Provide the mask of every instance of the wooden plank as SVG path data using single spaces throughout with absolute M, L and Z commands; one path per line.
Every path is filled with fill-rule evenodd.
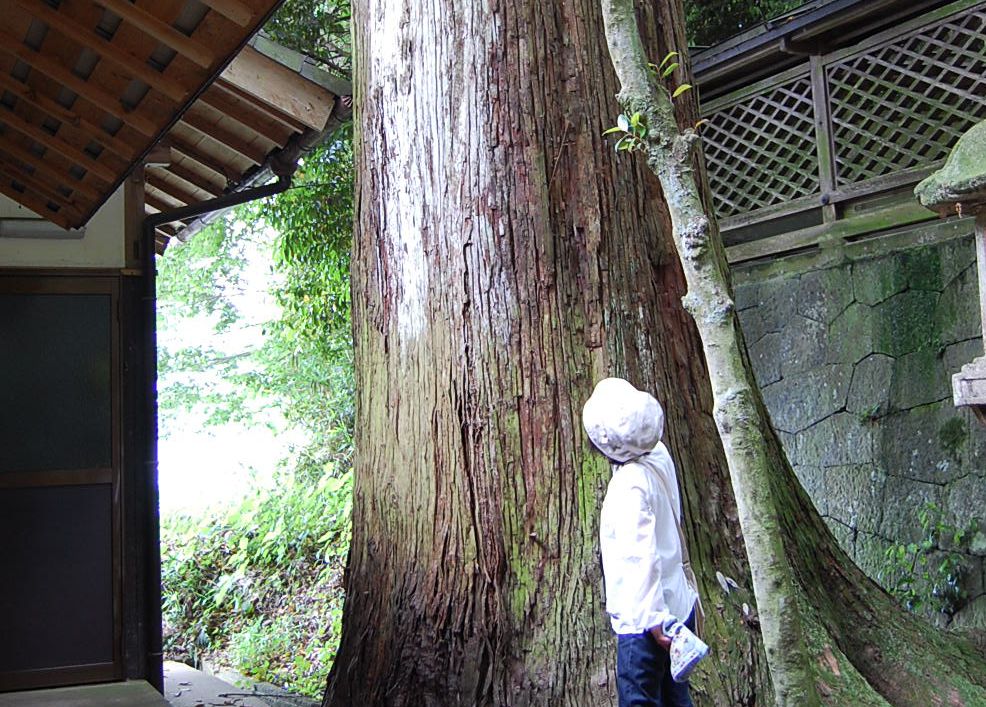
M 190 94 L 189 89 L 152 68 L 141 58 L 122 50 L 90 29 L 82 26 L 66 15 L 51 8 L 41 0 L 13 0 L 22 8 L 65 36 L 88 48 L 123 70 L 126 74 L 142 81 L 152 88 L 159 91 L 177 103 L 183 103 Z
M 155 137 L 161 126 L 134 111 L 129 111 L 120 103 L 119 98 L 80 78 L 58 63 L 38 52 L 29 48 L 18 39 L 4 30 L 0 30 L 0 50 L 24 62 L 54 81 L 60 83 L 97 107 L 130 125 L 147 137 Z
M 199 0 L 203 4 L 232 21 L 241 27 L 245 28 L 249 27 L 254 20 L 254 12 L 250 7 L 237 0 Z
M 10 110 L 0 111 L 0 122 L 30 138 L 45 147 L 59 153 L 77 165 L 110 184 L 116 180 L 118 174 L 97 161 L 59 136 L 53 135 L 42 129 L 29 123 Z
M 187 190 L 179 186 L 167 181 L 154 173 L 154 170 L 148 170 L 145 175 L 145 183 L 155 189 L 180 202 L 184 205 L 192 205 L 204 200 L 192 194 Z
M 216 60 L 209 48 L 185 35 L 170 25 L 164 22 L 157 17 L 125 0 L 92 0 L 97 4 L 111 11 L 126 22 L 138 28 L 146 34 L 188 58 L 201 67 L 207 69 L 211 68 Z
M 187 157 L 189 159 L 203 166 L 219 175 L 228 183 L 238 176 L 232 168 L 228 165 L 201 150 L 185 140 L 173 134 L 170 133 L 171 147 Z
M 720 228 L 723 232 L 782 217 L 817 208 L 820 204 L 820 194 L 815 194 L 802 197 L 727 218 L 719 219 Z
M 253 97 L 280 110 L 310 129 L 322 131 L 332 111 L 335 97 L 331 92 L 305 79 L 295 72 L 267 57 L 251 47 L 246 45 L 221 75 L 223 79 Z
M 66 214 L 64 208 L 56 212 L 51 211 L 44 200 L 34 198 L 30 193 L 20 192 L 14 189 L 8 182 L 0 181 L 0 192 L 20 204 L 31 210 L 41 217 L 66 229 L 80 227 L 82 216 L 78 214 Z
M 51 165 L 51 161 L 36 155 L 10 140 L 0 137 L 0 152 L 34 168 L 36 174 L 41 175 L 59 185 L 70 189 L 94 201 L 102 199 L 105 195 L 87 184 L 75 179 L 66 171 L 58 171 Z
M 255 109 L 255 105 L 231 93 L 222 91 L 214 85 L 202 94 L 194 105 L 202 104 L 251 129 L 271 142 L 281 147 L 285 145 L 290 137 L 297 131 L 263 112 Z
M 231 132 L 215 124 L 209 122 L 200 116 L 189 112 L 184 115 L 180 122 L 192 130 L 211 139 L 232 151 L 246 158 L 256 165 L 262 165 L 266 158 L 266 152 L 262 149 L 235 135 Z
M 223 95 L 233 100 L 250 106 L 250 110 L 261 114 L 278 124 L 293 134 L 302 132 L 306 129 L 305 125 L 293 119 L 275 107 L 259 101 L 254 97 L 241 90 L 237 87 L 223 80 L 221 75 L 210 88 L 210 93 L 215 92 Z
M 825 242 L 852 237 L 928 220 L 935 218 L 934 214 L 915 202 L 902 204 L 861 215 L 855 218 L 824 224 L 732 246 L 726 248 L 727 261 L 731 264 L 764 257 L 773 256 Z
M 4 73 L 0 72 L 0 88 L 10 92 L 50 117 L 85 132 L 85 135 L 128 163 L 137 157 L 137 150 L 125 142 L 111 135 L 100 127 L 90 122 L 74 111 L 66 108 L 36 91 L 29 85 L 21 82 Z
M 4 174 L 9 178 L 23 184 L 33 192 L 41 195 L 46 199 L 69 209 L 80 215 L 91 208 L 92 204 L 80 204 L 72 196 L 66 196 L 54 189 L 50 183 L 39 180 L 33 175 L 20 168 L 16 163 L 11 163 L 0 162 L 0 174 Z
M 223 192 L 223 188 L 211 182 L 208 178 L 181 164 L 174 163 L 167 167 L 167 172 L 207 193 L 212 197 L 219 197 Z

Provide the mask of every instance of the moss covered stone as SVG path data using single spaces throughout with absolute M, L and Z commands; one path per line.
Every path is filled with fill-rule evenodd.
M 832 322 L 829 329 L 828 352 L 828 361 L 835 363 L 857 363 L 869 355 L 874 351 L 874 326 L 875 316 L 874 309 L 870 306 L 854 302 Z
M 949 385 L 943 362 L 936 349 L 925 347 L 897 359 L 891 389 L 891 406 L 896 409 L 904 410 L 950 398 Z
M 977 271 L 975 265 L 970 265 L 948 284 L 942 294 L 935 311 L 935 328 L 942 342 L 954 342 L 979 337 L 981 333 L 981 325 Z
M 763 389 L 764 399 L 768 406 L 774 426 L 783 431 L 794 433 L 806 428 L 837 412 L 845 407 L 853 367 L 843 364 L 819 367 L 796 376 L 787 377 Z
M 925 246 L 900 253 L 899 261 L 908 285 L 909 289 L 939 291 L 943 289 L 941 266 L 941 249 L 934 246 Z
M 875 305 L 904 290 L 907 286 L 907 274 L 898 257 L 884 258 L 863 260 L 855 262 L 852 267 L 852 281 L 854 297 L 856 301 L 866 305 Z
M 857 364 L 854 370 L 846 409 L 862 418 L 873 419 L 887 412 L 890 401 L 890 394 L 895 359 L 882 354 L 871 354 Z
M 797 294 L 797 311 L 802 316 L 826 324 L 831 322 L 848 307 L 853 300 L 853 287 L 851 278 L 843 268 L 828 268 L 830 269 L 812 271 L 801 276 Z
M 986 119 L 974 126 L 964 134 L 956 144 L 943 167 L 917 185 L 914 192 L 923 206 L 947 214 L 955 213 L 956 204 L 962 204 L 966 213 L 971 213 L 976 207 L 986 204 Z
M 900 293 L 885 301 L 876 307 L 876 325 L 875 351 L 894 356 L 901 356 L 924 347 L 933 346 L 937 340 L 934 323 L 934 315 L 939 297 L 938 293 L 925 291 L 913 290 Z

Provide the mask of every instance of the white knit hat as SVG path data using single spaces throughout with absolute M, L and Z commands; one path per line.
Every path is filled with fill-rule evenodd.
M 583 426 L 590 439 L 599 450 L 612 460 L 622 463 L 652 451 L 663 435 L 664 415 L 662 407 L 652 395 L 638 390 L 626 380 L 619 378 L 607 378 L 598 382 L 591 396 L 584 406 L 582 416 Z

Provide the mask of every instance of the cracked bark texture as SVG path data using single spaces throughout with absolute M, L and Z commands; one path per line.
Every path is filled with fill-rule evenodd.
M 711 378 L 716 424 L 726 452 L 750 565 L 776 704 L 790 706 L 827 704 L 976 705 L 986 702 L 986 664 L 971 644 L 930 633 L 859 570 L 839 548 L 794 475 L 772 427 L 749 362 L 735 312 L 724 252 L 711 209 L 698 188 L 704 175 L 692 151 L 698 139 L 693 129 L 682 130 L 667 87 L 660 87 L 648 67 L 633 0 L 602 0 L 608 44 L 621 86 L 618 97 L 627 115 L 640 113 L 649 129 L 641 148 L 651 171 L 660 178 L 673 226 L 673 236 L 689 289 L 684 301 L 699 330 Z M 681 0 L 659 2 L 665 23 L 683 29 Z M 687 63 L 675 83 L 688 82 Z M 679 34 L 676 45 L 684 53 L 685 39 Z
M 693 683 L 698 704 L 755 705 L 770 691 L 757 632 L 717 590 L 716 569 L 748 587 L 749 577 L 698 335 L 681 302 L 685 283 L 670 240 L 670 222 L 656 178 L 625 158 L 618 160 L 601 132 L 615 121 L 617 84 L 608 59 L 597 0 L 492 0 L 422 3 L 359 0 L 354 4 L 357 200 L 353 261 L 353 314 L 357 380 L 357 423 L 353 525 L 342 640 L 324 698 L 324 705 L 615 705 L 615 642 L 605 617 L 598 549 L 598 514 L 611 470 L 583 435 L 579 415 L 596 379 L 619 374 L 658 396 L 666 408 L 669 445 L 680 469 L 690 545 L 709 615 L 708 638 L 716 653 Z M 671 44 L 659 3 L 642 11 L 642 24 L 655 54 Z

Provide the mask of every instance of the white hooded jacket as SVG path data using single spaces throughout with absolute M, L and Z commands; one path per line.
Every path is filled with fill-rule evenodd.
M 659 442 L 651 452 L 626 463 L 613 465 L 614 474 L 609 484 L 601 515 L 600 538 L 606 593 L 606 608 L 616 634 L 635 634 L 663 624 L 672 617 L 683 622 L 688 618 L 697 600 L 697 594 L 689 585 L 685 576 L 676 518 L 680 520 L 681 508 L 674 465 L 664 444 Z M 665 487 L 674 495 L 669 499 Z M 657 476 L 663 475 L 665 484 Z
M 615 463 L 602 510 L 600 529 L 600 540 L 606 591 L 606 605 L 615 633 L 636 634 L 665 623 L 670 618 L 686 621 L 697 601 L 697 594 L 689 585 L 683 568 L 681 543 L 677 525 L 680 521 L 681 507 L 674 464 L 666 447 L 660 440 L 663 436 L 663 410 L 654 397 L 635 388 L 624 379 L 608 378 L 599 382 L 583 409 L 583 425 L 594 444 Z

